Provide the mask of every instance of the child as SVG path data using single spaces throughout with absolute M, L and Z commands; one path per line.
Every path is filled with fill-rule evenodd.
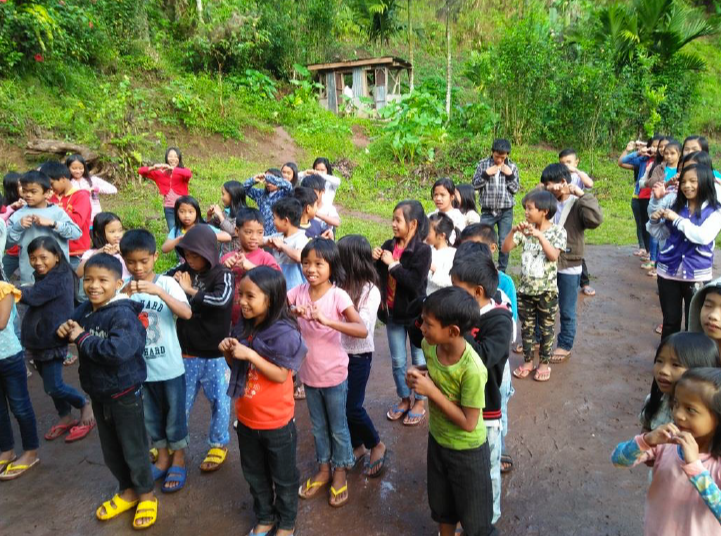
M 288 310 L 285 281 L 281 273 L 269 267 L 262 266 L 249 270 L 240 280 L 240 289 L 243 317 L 234 330 L 232 337 L 223 340 L 219 347 L 231 369 L 231 379 L 228 394 L 236 399 L 235 406 L 238 422 L 237 433 L 243 473 L 252 495 L 256 524 L 249 534 L 258 535 L 268 534 L 275 528 L 275 536 L 293 536 L 297 514 L 299 473 L 296 462 L 297 436 L 294 419 L 293 381 L 291 371 L 298 370 L 307 350 L 300 334 L 297 323 Z
M 40 171 L 46 174 L 50 179 L 50 183 L 54 194 L 49 200 L 63 209 L 68 215 L 72 221 L 76 223 L 82 232 L 82 236 L 75 240 L 69 240 L 69 261 L 73 269 L 77 269 L 83 254 L 89 249 L 91 244 L 90 231 L 92 208 L 90 202 L 90 196 L 87 191 L 76 189 L 71 182 L 71 174 L 67 167 L 59 162 L 50 161 L 45 163 L 40 167 Z
M 91 405 L 85 397 L 74 388 L 64 383 L 62 377 L 63 362 L 68 353 L 67 341 L 58 340 L 55 335 L 57 328 L 72 316 L 77 285 L 77 279 L 57 242 L 52 237 L 42 236 L 32 241 L 27 247 L 30 263 L 34 271 L 35 285 L 22 287 L 21 303 L 29 306 L 22 320 L 21 339 L 27 358 L 34 363 L 40 374 L 46 394 L 51 397 L 60 419 L 45 435 L 46 440 L 51 441 L 69 433 L 64 440 L 68 443 L 84 439 L 96 425 Z M 72 408 L 80 409 L 80 422 L 72 417 Z
M 432 260 L 428 276 L 428 281 L 426 289 L 426 295 L 429 295 L 443 287 L 451 286 L 450 270 L 453 264 L 453 259 L 456 251 L 452 244 L 451 238 L 455 233 L 454 225 L 451 219 L 447 214 L 440 212 L 436 212 L 429 215 L 429 229 L 426 243 L 432 246 Z
M 293 162 L 286 162 L 281 168 L 281 174 L 282 178 L 291 184 L 294 189 L 298 186 L 299 174 L 297 165 Z
M 410 357 L 407 352 L 406 341 L 409 329 L 413 324 L 419 312 L 414 305 L 424 296 L 432 258 L 431 247 L 424 243 L 428 233 L 429 223 L 421 204 L 415 200 L 403 200 L 394 209 L 392 222 L 393 238 L 388 240 L 380 247 L 373 248 L 372 256 L 375 261 L 381 287 L 382 302 L 378 317 L 385 323 L 392 363 L 392 370 L 397 393 L 401 401 L 388 410 L 386 417 L 393 422 L 402 419 L 405 426 L 420 425 L 426 413 L 423 396 L 417 393 L 411 405 L 411 393 L 405 381 L 406 364 L 409 356 L 414 366 L 425 365 L 422 349 L 410 345 Z
M 324 202 L 328 205 L 333 205 L 335 195 L 341 184 L 341 180 L 333 175 L 333 169 L 329 160 L 324 157 L 317 157 L 314 161 L 312 170 L 308 170 L 302 175 L 306 176 L 315 174 L 319 176 L 325 181 L 324 198 Z
M 494 227 L 498 226 L 499 247 L 505 240 L 513 225 L 513 208 L 515 204 L 514 197 L 520 187 L 518 167 L 508 158 L 511 151 L 511 143 L 505 139 L 496 139 L 493 143 L 491 156 L 480 161 L 475 172 L 472 182 L 475 189 L 479 190 L 479 200 L 482 208 L 481 221 Z M 498 266 L 501 271 L 505 272 L 508 264 L 508 254 L 501 250 L 499 254 Z
M 285 277 L 288 291 L 305 282 L 305 280 L 301 266 L 301 251 L 309 241 L 304 230 L 299 228 L 302 211 L 300 202 L 292 197 L 278 201 L 273 207 L 274 227 L 279 231 L 275 234 L 264 238 L 264 244 L 273 249 L 275 258 Z
M 99 415 L 98 432 L 105 462 L 118 483 L 118 492 L 96 510 L 96 517 L 103 522 L 137 506 L 133 522 L 133 529 L 148 529 L 157 520 L 157 501 L 153 493 L 153 480 L 148 451 L 149 447 L 145 428 L 141 387 L 146 378 L 146 367 L 143 355 L 146 339 L 146 330 L 139 318 L 143 306 L 117 294 L 123 285 L 121 263 L 109 254 L 101 253 L 88 260 L 85 267 L 84 289 L 89 300 L 78 307 L 71 318 L 57 329 L 57 336 L 76 345 L 80 356 L 79 374 L 82 388 L 90 395 L 94 412 Z
M 721 229 L 721 213 L 715 190 L 713 174 L 709 167 L 690 165 L 684 168 L 681 174 L 677 196 L 672 208 L 657 211 L 651 215 L 650 232 L 658 241 L 665 241 L 664 248 L 659 252 L 658 263 L 658 280 L 659 298 L 663 315 L 662 340 L 681 329 L 682 313 L 685 317 L 687 326 L 690 301 L 697 283 L 710 281 L 712 277 L 713 252 L 715 239 Z
M 309 499 L 317 495 L 323 486 L 331 482 L 329 504 L 334 507 L 341 507 L 348 503 L 349 497 L 346 474 L 355 463 L 346 414 L 349 358 L 341 343 L 341 334 L 363 339 L 368 336 L 368 331 L 347 293 L 336 285 L 344 281 L 344 274 L 337 245 L 329 239 L 317 238 L 307 244 L 302 251 L 303 272 L 308 282 L 288 291 L 288 302 L 297 316 L 301 333 L 308 347 L 308 353 L 299 370 L 298 377 L 305 386 L 307 404 L 311 420 L 319 471 L 299 489 L 300 498 Z
M 470 225 L 475 224 L 480 222 L 480 215 L 478 214 L 475 197 L 475 190 L 471 184 L 461 184 L 456 187 L 456 198 L 458 205 L 458 210 L 464 215 L 464 228 Z
M 117 188 L 113 185 L 99 177 L 90 175 L 89 169 L 84 158 L 79 154 L 75 154 L 70 156 L 65 160 L 65 164 L 68 168 L 72 177 L 72 186 L 77 189 L 87 190 L 90 194 L 91 208 L 91 222 L 102 210 L 99 198 L 99 194 L 108 195 L 112 195 L 117 194 Z
M 454 227 L 462 231 L 465 226 L 465 217 L 457 207 L 456 191 L 455 186 L 452 180 L 448 178 L 443 178 L 436 181 L 433 186 L 431 192 L 431 197 L 436 207 L 436 210 L 428 214 L 429 217 L 435 214 L 442 213 L 446 215 L 452 220 Z M 452 241 L 456 239 L 453 237 L 449 236 L 448 239 Z
M 617 467 L 635 466 L 645 462 L 653 463 L 652 480 L 646 499 L 644 522 L 644 534 L 648 536 L 660 534 L 681 534 L 691 536 L 704 536 L 718 533 L 721 520 L 721 491 L 719 487 L 721 468 L 718 461 L 721 450 L 718 431 L 721 409 L 718 402 L 721 398 L 721 371 L 717 368 L 697 368 L 686 371 L 676 385 L 674 392 L 673 423 L 666 424 L 617 446 L 612 455 L 612 462 Z
M 218 348 L 221 341 L 228 336 L 230 330 L 234 285 L 234 274 L 218 261 L 216 236 L 209 225 L 196 225 L 185 234 L 175 249 L 185 262 L 167 273 L 177 281 L 187 296 L 193 314 L 189 320 L 178 318 L 177 327 L 180 345 L 183 354 L 186 376 L 186 395 L 185 410 L 188 421 L 197 395 L 201 386 L 211 406 L 211 418 L 208 439 L 210 448 L 200 467 L 203 472 L 213 472 L 220 468 L 226 458 L 229 435 L 230 400 L 226 393 L 228 385 L 228 367 Z
M 703 288 L 696 292 L 691 300 L 689 311 L 689 325 L 688 330 L 692 332 L 702 332 L 715 341 L 721 354 L 721 279 L 716 279 L 706 284 Z
M 9 172 L 3 178 L 3 195 L 4 199 L 0 216 L 5 224 L 6 232 L 5 237 L 7 241 L 7 223 L 12 214 L 17 210 L 25 205 L 21 195 L 20 180 L 21 174 L 13 172 Z M 5 249 L 5 245 L 0 252 L 3 254 L 2 261 L 4 276 L 4 280 L 9 281 L 19 267 L 19 248 L 17 244 Z
M 371 246 L 366 238 L 360 235 L 346 235 L 338 241 L 341 265 L 345 273 L 345 278 L 341 286 L 347 292 L 367 329 L 369 335 L 361 339 L 342 334 L 341 339 L 344 351 L 348 354 L 348 391 L 346 409 L 349 431 L 355 459 L 360 460 L 367 453 L 371 454 L 364 474 L 374 479 L 381 475 L 385 465 L 387 450 L 378 433 L 370 417 L 363 406 L 367 383 L 369 378 L 374 349 L 374 335 L 378 309 L 381 301 L 381 295 L 378 286 L 378 278 L 372 258 Z
M 478 304 L 468 292 L 459 288 L 443 288 L 427 298 L 423 305 L 422 321 L 423 349 L 428 366 L 426 371 L 414 367 L 409 370 L 406 379 L 411 389 L 428 397 L 430 401 L 430 414 L 428 443 L 427 492 L 432 517 L 439 525 L 441 536 L 452 536 L 459 522 L 465 534 L 477 536 L 496 534 L 492 521 L 493 505 L 489 458 L 489 448 L 482 414 L 487 373 L 486 368 L 464 336 L 478 323 Z
M 175 147 L 171 147 L 166 150 L 164 164 L 155 164 L 149 167 L 144 166 L 138 170 L 138 174 L 154 182 L 163 198 L 164 214 L 169 231 L 172 230 L 175 217 L 174 207 L 179 197 L 189 195 L 188 185 L 193 173 L 183 165 L 182 155 L 179 149 Z
M 87 250 L 82 256 L 81 261 L 76 270 L 78 277 L 82 278 L 84 273 L 84 267 L 87 260 L 96 254 L 103 252 L 112 255 L 120 261 L 123 268 L 123 279 L 130 277 L 130 276 L 120 252 L 119 244 L 124 234 L 124 229 L 121 220 L 116 214 L 109 212 L 102 212 L 97 214 L 93 221 L 92 234 L 92 249 Z
M 558 304 L 557 265 L 560 254 L 566 247 L 566 230 L 551 221 L 557 210 L 557 200 L 549 191 L 535 190 L 525 196 L 523 202 L 527 220 L 513 227 L 503 244 L 503 251 L 508 253 L 518 245 L 522 246 L 522 261 L 521 278 L 518 290 L 518 304 L 521 323 L 524 358 L 524 364 L 513 371 L 513 375 L 522 379 L 528 377 L 533 370 L 533 351 L 535 326 L 537 320 L 541 331 L 540 363 L 534 375 L 534 380 L 541 382 L 549 381 L 551 372 L 549 365 L 553 343 L 553 332 Z
M 198 201 L 194 198 L 190 196 L 182 196 L 176 200 L 174 208 L 174 224 L 161 248 L 163 253 L 168 253 L 176 249 L 178 245 L 186 233 L 197 224 L 205 224 L 202 215 Z M 226 243 L 231 242 L 232 236 L 228 233 L 212 226 L 208 226 L 216 236 L 216 241 L 220 243 Z
M 239 211 L 246 207 L 246 197 L 245 190 L 239 181 L 226 181 L 221 188 L 221 200 L 223 208 L 216 204 L 211 206 L 208 212 L 208 223 L 214 227 L 216 227 L 230 235 L 232 239 L 230 242 L 221 242 L 221 257 L 226 254 L 235 251 L 239 248 L 239 241 L 236 232 L 236 224 L 235 219 Z
M 153 448 L 158 449 L 158 459 L 152 468 L 154 480 L 165 479 L 161 490 L 166 493 L 176 492 L 183 488 L 187 477 L 184 450 L 188 445 L 188 431 L 185 411 L 186 393 L 185 372 L 181 350 L 176 329 L 176 319 L 190 320 L 192 313 L 186 295 L 174 278 L 155 274 L 154 267 L 158 257 L 154 236 L 146 229 L 128 231 L 120 242 L 120 250 L 130 269 L 131 279 L 125 281 L 123 293 L 142 305 L 142 315 L 147 321 L 147 335 L 143 356 L 146 362 L 147 376 L 142 388 L 145 423 Z
M 274 219 L 273 206 L 280 200 L 290 195 L 293 187 L 291 183 L 278 176 L 267 172 L 264 174 L 259 174 L 248 179 L 243 185 L 247 196 L 255 202 L 264 219 L 264 232 L 267 237 L 277 232 L 274 223 Z M 253 188 L 257 184 L 261 184 L 264 188 Z
M 233 327 L 241 319 L 240 290 L 240 282 L 245 273 L 258 266 L 268 266 L 276 270 L 281 270 L 273 255 L 262 249 L 263 239 L 263 219 L 259 210 L 254 208 L 242 208 L 236 216 L 236 231 L 239 241 L 239 250 L 224 255 L 220 262 L 234 273 L 235 285 L 231 321 Z
M 585 230 L 595 229 L 603 222 L 603 214 L 596 198 L 573 183 L 570 167 L 564 163 L 548 165 L 542 172 L 541 185 L 557 199 L 557 209 L 552 220 L 554 224 L 564 228 L 566 235 L 566 247 L 562 249 L 558 262 L 557 288 L 560 317 L 560 329 L 557 346 L 550 360 L 551 364 L 560 363 L 568 359 L 571 355 L 576 333 L 576 308 L 578 289 L 582 285 L 585 244 Z
M 639 418 L 644 431 L 649 432 L 665 424 L 673 422 L 672 412 L 674 387 L 685 371 L 692 368 L 707 367 L 720 367 L 719 350 L 715 342 L 707 336 L 701 333 L 678 332 L 663 340 L 656 351 L 653 370 L 653 379 L 650 393 L 646 398 Z
M 304 177 L 300 185 L 311 189 L 316 193 L 318 200 L 318 208 L 315 216 L 323 223 L 325 233 L 322 235 L 326 238 L 333 238 L 333 229 L 339 227 L 341 223 L 339 215 L 332 203 L 332 198 L 326 199 L 325 196 L 327 185 L 327 181 L 321 176 L 317 174 L 311 174 Z
M 13 328 L 15 318 L 17 314 L 15 305 L 20 297 L 20 291 L 8 283 L 0 281 L 0 480 L 10 480 L 18 478 L 40 462 L 37 453 L 39 445 L 35 415 L 28 390 L 26 368 L 23 356 L 23 350 Z M 13 433 L 8 411 L 8 407 L 17 420 L 22 442 L 23 453 L 19 458 L 15 455 Z
M 316 219 L 318 197 L 312 189 L 305 187 L 297 187 L 293 193 L 293 197 L 299 201 L 303 210 L 301 216 L 299 228 L 305 231 L 307 238 L 311 239 L 321 235 L 323 232 L 323 226 L 320 220 Z

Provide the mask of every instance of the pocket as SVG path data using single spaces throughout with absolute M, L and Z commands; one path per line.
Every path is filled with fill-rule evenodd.
M 115 403 L 120 406 L 127 409 L 137 409 L 142 407 L 142 395 L 141 390 L 142 389 L 138 388 L 134 391 L 126 394 L 114 400 Z
M 708 258 L 713 258 L 713 252 L 710 252 L 699 249 L 699 247 L 696 247 L 695 249 L 696 253 L 697 253 L 702 256 Z

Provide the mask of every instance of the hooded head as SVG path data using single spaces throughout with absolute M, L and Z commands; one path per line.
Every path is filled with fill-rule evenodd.
M 190 229 L 183 237 L 176 247 L 176 252 L 188 262 L 187 253 L 195 254 L 203 258 L 207 263 L 207 269 L 212 269 L 219 263 L 218 245 L 215 233 L 207 224 L 197 224 Z M 196 271 L 204 271 L 196 269 L 189 261 L 189 266 Z
M 701 312 L 705 301 L 709 291 L 714 290 L 721 294 L 721 278 L 711 281 L 707 284 L 693 296 L 690 304 L 689 315 L 689 324 L 688 331 L 693 332 L 707 332 L 705 331 L 701 322 Z M 711 338 L 716 339 L 712 334 L 707 333 Z

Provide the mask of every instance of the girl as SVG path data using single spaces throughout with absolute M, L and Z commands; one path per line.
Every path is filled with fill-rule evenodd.
M 312 168 L 313 169 L 307 170 L 303 173 L 301 178 L 308 175 L 315 174 L 319 175 L 326 181 L 322 204 L 328 206 L 332 205 L 337 191 L 341 184 L 341 180 L 333 175 L 333 169 L 329 159 L 323 157 L 319 157 L 314 160 Z
M 704 152 L 709 153 L 709 147 L 707 139 L 705 137 L 697 135 L 691 135 L 686 137 L 683 143 L 682 151 L 682 155 L 684 158 L 688 154 L 694 152 Z
M 6 223 L 12 214 L 17 210 L 25 205 L 25 201 L 21 198 L 20 173 L 10 172 L 3 177 L 3 194 L 4 198 L 3 209 L 1 216 Z M 19 267 L 19 245 L 16 244 L 6 251 L 2 250 L 3 256 L 2 261 L 4 276 L 8 281 Z
M 293 162 L 287 162 L 282 166 L 281 170 L 282 178 L 291 184 L 294 189 L 298 186 L 299 174 L 297 165 Z
M 465 227 L 465 217 L 457 207 L 459 202 L 456 199 L 456 189 L 453 181 L 449 178 L 441 178 L 434 183 L 431 191 L 432 199 L 437 209 L 429 214 L 429 216 L 440 212 L 445 214 L 451 218 L 455 227 L 461 232 Z
M 0 281 L 0 480 L 11 480 L 19 477 L 39 462 L 37 454 L 39 446 L 35 415 L 28 390 L 26 370 L 22 348 L 13 328 L 14 320 L 17 314 L 15 305 L 21 295 L 20 291 L 8 283 Z M 8 406 L 17 420 L 24 452 L 18 459 L 15 455 L 13 433 L 8 411 Z
M 387 418 L 393 422 L 403 418 L 403 424 L 407 426 L 419 425 L 425 415 L 425 397 L 416 394 L 413 404 L 411 404 L 411 393 L 405 381 L 406 365 L 408 358 L 406 343 L 409 326 L 413 325 L 420 312 L 419 308 L 411 306 L 418 303 L 418 299 L 424 296 L 432 258 L 431 247 L 423 242 L 428 234 L 429 222 L 420 203 L 415 200 L 404 200 L 397 204 L 393 213 L 392 227 L 394 237 L 373 250 L 372 256 L 375 261 L 381 287 L 382 302 L 378 317 L 385 323 L 392 363 L 393 375 L 398 395 L 402 400 L 387 411 Z M 413 365 L 425 365 L 425 359 L 422 349 L 410 345 L 410 358 Z
M 429 230 L 426 243 L 432 246 L 432 260 L 428 276 L 428 281 L 426 290 L 426 294 L 429 295 L 441 288 L 451 286 L 450 270 L 452 267 L 455 254 L 455 249 L 450 242 L 450 238 L 455 232 L 452 220 L 445 213 L 435 213 L 429 217 Z
M 29 307 L 22 321 L 21 337 L 26 357 L 34 362 L 43 380 L 45 392 L 52 398 L 60 419 L 45 435 L 46 440 L 51 441 L 70 432 L 64 441 L 71 442 L 85 438 L 96 425 L 90 402 L 74 388 L 64 383 L 62 377 L 63 362 L 68 353 L 67 342 L 56 337 L 56 328 L 72 317 L 77 286 L 77 279 L 59 244 L 52 236 L 42 236 L 32 240 L 28 246 L 29 261 L 34 271 L 35 285 L 23 288 L 21 302 Z M 80 422 L 72 418 L 71 412 L 72 408 L 80 409 Z
M 243 185 L 247 196 L 255 202 L 263 217 L 264 223 L 264 235 L 269 236 L 277 232 L 274 222 L 272 207 L 281 199 L 290 195 L 293 187 L 290 183 L 279 176 L 269 172 L 265 172 L 257 175 L 246 180 Z M 263 189 L 253 187 L 257 184 L 262 185 Z
M 475 196 L 475 190 L 471 184 L 461 184 L 456 187 L 456 199 L 459 211 L 464 215 L 464 220 L 465 226 L 477 223 L 480 223 L 480 216 L 477 210 Z
M 219 228 L 230 235 L 232 239 L 230 242 L 221 243 L 221 256 L 240 249 L 240 242 L 237 235 L 235 218 L 239 210 L 246 207 L 246 195 L 245 190 L 240 182 L 232 180 L 225 182 L 221 188 L 221 201 L 224 208 L 222 208 L 218 205 L 212 205 L 208 213 L 208 223 L 214 227 Z
M 174 207 L 177 199 L 182 196 L 188 196 L 188 184 L 192 176 L 191 171 L 184 167 L 181 153 L 179 149 L 175 147 L 171 147 L 166 150 L 165 157 L 165 164 L 158 164 L 148 167 L 142 167 L 137 171 L 140 175 L 153 181 L 164 198 L 163 202 L 165 218 L 170 232 L 172 229 L 175 217 Z
M 663 316 L 662 339 L 681 330 L 682 312 L 688 325 L 688 309 L 696 284 L 712 280 L 713 251 L 715 239 L 721 229 L 721 218 L 711 169 L 705 166 L 687 165 L 682 171 L 675 200 L 671 208 L 658 210 L 652 214 L 648 230 L 658 241 L 665 241 L 664 247 L 659 253 L 657 270 L 659 295 Z
M 646 184 L 650 178 L 655 168 L 663 164 L 663 154 L 666 149 L 666 146 L 671 138 L 662 137 L 659 141 L 656 150 L 656 154 L 651 162 L 646 166 L 646 170 L 643 175 L 638 181 L 639 186 L 642 192 L 648 192 L 648 200 L 644 204 L 646 212 L 646 226 L 648 229 L 648 205 L 651 199 L 651 189 L 646 186 Z M 656 260 L 658 257 L 658 241 L 649 232 L 649 243 L 648 258 L 642 257 L 641 269 L 649 271 L 654 271 L 651 275 L 653 276 L 656 268 Z
M 87 190 L 90 192 L 91 200 L 91 217 L 94 221 L 94 217 L 102 211 L 99 199 L 99 194 L 112 195 L 117 194 L 117 188 L 99 177 L 90 175 L 88 167 L 84 158 L 80 154 L 75 154 L 68 157 L 65 162 L 72 176 L 72 185 L 76 188 Z
M 174 250 L 187 231 L 197 224 L 205 224 L 202 215 L 198 201 L 191 196 L 181 196 L 175 201 L 174 210 L 174 220 L 173 225 L 165 241 L 161 247 L 162 253 L 168 253 Z M 226 243 L 232 240 L 231 235 L 214 227 L 209 227 L 215 232 L 218 243 Z
M 123 268 L 123 279 L 129 278 L 130 274 L 127 270 L 119 249 L 119 245 L 124 233 L 124 229 L 121 220 L 116 214 L 109 212 L 101 212 L 96 215 L 93 221 L 92 234 L 92 248 L 84 253 L 80 263 L 76 271 L 77 277 L 82 278 L 84 274 L 84 267 L 88 259 L 98 253 L 104 252 L 114 256 L 120 261 Z
M 617 446 L 612 455 L 612 463 L 618 467 L 631 467 L 647 462 L 653 463 L 651 484 L 646 498 L 644 528 L 644 535 L 681 534 L 688 536 L 705 536 L 718 533 L 721 520 L 721 465 L 718 460 L 721 455 L 721 436 L 718 429 L 721 415 L 721 371 L 717 368 L 695 368 L 685 372 L 676 385 L 674 392 L 673 415 L 674 423 L 668 423 Z
M 288 301 L 297 317 L 301 333 L 308 347 L 308 353 L 299 370 L 298 378 L 305 385 L 306 399 L 312 426 L 319 471 L 299 488 L 299 497 L 308 499 L 317 495 L 324 486 L 331 482 L 329 504 L 334 507 L 340 507 L 346 504 L 349 498 L 346 473 L 355 464 L 345 408 L 347 403 L 349 358 L 341 344 L 341 334 L 362 339 L 368 337 L 368 331 L 347 293 L 337 286 L 344 281 L 344 274 L 337 245 L 331 239 L 315 238 L 304 247 L 301 254 L 302 270 L 308 282 L 289 290 Z
M 302 340 L 296 320 L 291 316 L 287 305 L 285 279 L 279 271 L 264 265 L 250 270 L 241 279 L 238 292 L 242 311 L 242 318 L 235 327 L 232 337 L 223 340 L 219 347 L 231 369 L 231 377 L 228 394 L 236 399 L 237 431 L 243 473 L 254 499 L 253 506 L 257 524 L 249 534 L 257 536 L 268 534 L 275 527 L 277 536 L 292 536 L 297 514 L 299 475 L 296 462 L 297 433 L 295 428 L 292 371 L 297 371 L 307 350 Z
M 375 478 L 381 475 L 386 459 L 386 447 L 381 440 L 370 417 L 363 406 L 366 387 L 369 378 L 374 348 L 374 333 L 378 310 L 381 300 L 377 274 L 372 259 L 371 247 L 366 238 L 360 235 L 346 235 L 338 241 L 341 264 L 346 276 L 341 288 L 347 292 L 366 327 L 368 334 L 364 340 L 342 334 L 341 338 L 344 351 L 348 354 L 348 390 L 346 413 L 355 460 L 360 460 L 370 451 L 370 458 L 365 472 L 367 476 Z
M 685 371 L 692 368 L 705 367 L 720 367 L 718 347 L 714 341 L 702 333 L 679 332 L 674 334 L 662 341 L 657 350 L 654 361 L 654 376 L 650 393 L 646 398 L 642 411 L 639 417 L 644 431 L 648 432 L 673 421 L 672 414 L 672 398 L 674 387 Z

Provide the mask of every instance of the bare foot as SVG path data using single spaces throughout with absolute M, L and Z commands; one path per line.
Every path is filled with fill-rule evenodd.
M 369 466 L 368 470 L 366 471 L 366 475 L 372 477 L 378 474 L 383 468 L 384 463 L 377 463 L 385 456 L 386 452 L 386 447 L 383 442 L 379 442 L 371 451 L 370 455 Z
M 10 450 L 0 453 L 0 462 L 9 462 L 14 460 L 15 458 L 15 454 L 13 450 Z
M 291 536 L 295 533 L 295 529 L 288 530 L 286 529 L 277 529 L 275 536 Z
M 130 488 L 118 493 L 119 497 L 127 502 L 131 503 L 138 500 L 138 496 L 133 489 Z M 101 506 L 99 510 L 100 516 L 106 516 L 107 512 L 104 506 Z M 116 503 L 114 506 L 118 506 Z
M 425 416 L 425 404 L 424 400 L 420 400 L 416 399 L 411 409 L 404 419 L 403 424 L 407 426 L 411 426 L 419 424 L 423 420 Z
M 364 445 L 360 445 L 360 446 L 355 448 L 354 451 L 354 455 L 356 462 L 356 463 L 367 454 L 368 450 L 366 449 Z
M 85 405 L 81 410 L 81 414 L 80 418 L 81 422 L 81 425 L 89 426 L 95 423 L 95 419 L 91 404 L 88 400 Z
M 387 415 L 387 419 L 394 421 L 398 420 L 410 409 L 411 405 L 410 398 L 403 398 L 400 403 L 388 410 Z
M 346 469 L 336 469 L 334 472 L 331 487 L 331 493 L 329 502 L 331 506 L 339 507 L 348 501 L 347 478 L 347 473 Z M 334 488 L 336 493 L 332 493 Z M 345 490 L 341 491 L 345 486 Z

